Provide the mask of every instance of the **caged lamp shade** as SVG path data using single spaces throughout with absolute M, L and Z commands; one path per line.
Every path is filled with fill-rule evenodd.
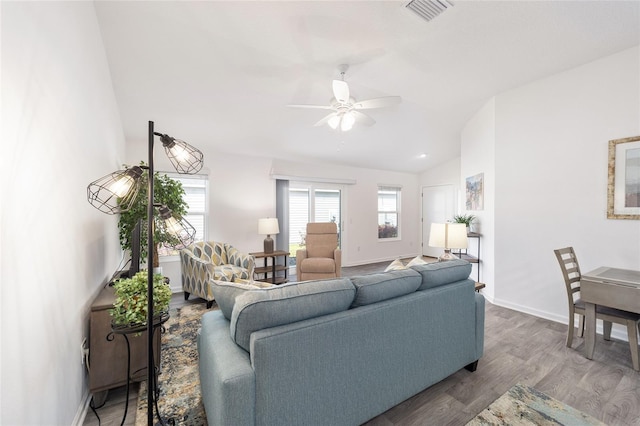
M 164 233 L 166 233 L 172 236 L 174 241 L 169 244 L 176 249 L 181 249 L 191 244 L 195 240 L 196 230 L 190 223 L 183 218 L 176 218 L 168 207 L 164 206 L 158 207 L 159 217 L 155 225 Z
M 267 235 L 264 241 L 264 253 L 272 253 L 274 250 L 274 242 L 270 235 L 275 235 L 279 233 L 279 226 L 277 218 L 260 218 L 258 224 L 258 233 L 262 235 Z
M 89 184 L 87 188 L 87 198 L 89 203 L 97 209 L 108 214 L 117 214 L 129 210 L 135 201 L 140 188 L 141 178 L 143 172 L 140 167 L 136 166 L 123 170 L 119 170 L 103 177 Z
M 439 261 L 446 261 L 458 258 L 450 252 L 452 248 L 459 249 L 464 249 L 468 247 L 468 243 L 466 225 L 462 223 L 432 223 L 430 229 L 429 242 L 429 246 L 434 247 L 439 247 L 444 248 L 444 253 L 439 257 Z
M 203 165 L 203 153 L 198 149 L 183 141 L 164 134 L 159 136 L 169 159 L 178 173 L 185 174 L 193 174 L 199 172 Z

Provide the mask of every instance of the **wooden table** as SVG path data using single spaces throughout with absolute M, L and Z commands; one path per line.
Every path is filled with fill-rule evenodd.
M 264 258 L 264 266 L 255 266 L 255 272 L 258 276 L 258 281 L 269 282 L 273 284 L 279 284 L 286 283 L 288 279 L 288 259 L 289 252 L 280 250 L 277 250 L 269 253 L 259 252 L 248 253 L 257 259 Z M 283 264 L 278 264 L 277 260 L 279 256 L 284 258 Z M 276 276 L 279 271 L 284 271 L 284 276 Z M 271 265 L 268 264 L 269 257 L 271 260 Z
M 601 267 L 581 276 L 580 297 L 585 303 L 585 357 L 592 360 L 595 346 L 596 326 L 596 305 L 601 305 L 632 312 L 640 313 L 640 271 L 605 267 Z M 637 341 L 637 334 L 628 337 L 630 342 Z M 639 370 L 638 362 L 634 359 L 634 369 Z

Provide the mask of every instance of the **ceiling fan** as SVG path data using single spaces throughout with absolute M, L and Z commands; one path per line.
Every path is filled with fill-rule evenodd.
M 401 96 L 390 96 L 374 98 L 361 101 L 357 101 L 350 96 L 349 85 L 344 81 L 344 77 L 349 65 L 343 64 L 338 67 L 341 74 L 341 80 L 333 80 L 332 87 L 334 96 L 331 100 L 329 105 L 325 106 L 321 105 L 288 105 L 289 107 L 334 110 L 332 112 L 314 124 L 314 126 L 321 126 L 327 123 L 332 129 L 345 132 L 351 130 L 356 122 L 368 126 L 375 124 L 375 120 L 368 115 L 359 110 L 379 108 L 395 105 L 401 102 Z

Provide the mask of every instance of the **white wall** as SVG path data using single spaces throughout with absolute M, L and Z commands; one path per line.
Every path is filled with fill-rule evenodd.
M 607 140 L 640 135 L 640 47 L 636 47 L 499 95 L 473 118 L 491 128 L 491 120 L 487 111 L 495 103 L 495 139 L 483 138 L 482 126 L 475 130 L 469 124 L 465 139 L 480 141 L 477 148 L 490 150 L 495 146 L 495 199 L 492 206 L 495 216 L 494 239 L 495 303 L 566 323 L 568 312 L 563 280 L 553 252 L 556 247 L 573 246 L 577 253 L 583 272 L 605 265 L 640 270 L 640 221 L 606 219 L 607 175 Z M 463 174 L 476 166 L 479 171 L 485 167 L 486 158 L 478 158 L 478 149 L 469 149 L 465 141 L 462 152 Z M 621 332 L 618 337 L 626 337 L 626 332 Z
M 2 167 L 1 267 L 1 331 L 2 339 L 0 423 L 8 425 L 68 425 L 78 420 L 87 390 L 86 372 L 81 364 L 80 343 L 88 333 L 88 313 L 91 302 L 118 263 L 120 253 L 114 219 L 91 207 L 86 200 L 86 187 L 89 182 L 117 169 L 124 151 L 124 140 L 93 5 L 89 2 L 2 2 Z
M 424 172 L 419 176 L 420 186 L 454 185 L 458 192 L 460 191 L 460 157 L 457 157 L 451 160 Z
M 492 302 L 495 296 L 495 255 L 494 251 L 495 241 L 495 212 L 494 208 L 496 175 L 495 174 L 495 102 L 492 98 L 475 115 L 464 127 L 461 134 L 461 173 L 460 177 L 461 193 L 461 209 L 466 211 L 466 178 L 482 173 L 484 178 L 483 210 L 467 211 L 477 217 L 474 223 L 474 230 L 481 234 L 480 245 L 480 281 L 486 285 L 483 294 Z

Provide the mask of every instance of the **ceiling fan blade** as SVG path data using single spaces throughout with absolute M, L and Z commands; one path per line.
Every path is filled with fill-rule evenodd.
M 289 104 L 291 105 L 287 105 L 287 107 L 298 108 L 318 109 L 326 109 L 330 110 L 333 108 L 330 106 L 314 105 L 294 104 Z
M 344 81 L 340 80 L 333 80 L 333 90 L 334 96 L 337 101 L 341 103 L 346 103 L 350 100 L 350 96 L 348 84 Z
M 351 111 L 351 112 L 355 118 L 356 123 L 361 124 L 367 126 L 371 126 L 375 124 L 375 120 L 369 116 L 361 112 L 354 110 Z
M 400 96 L 389 96 L 385 97 L 382 97 L 365 100 L 354 103 L 354 108 L 359 109 L 367 109 L 380 108 L 395 105 L 401 103 L 402 100 Z
M 328 123 L 330 119 L 337 115 L 338 114 L 334 112 L 329 114 L 314 124 L 314 126 L 318 126 L 316 127 L 322 126 Z

